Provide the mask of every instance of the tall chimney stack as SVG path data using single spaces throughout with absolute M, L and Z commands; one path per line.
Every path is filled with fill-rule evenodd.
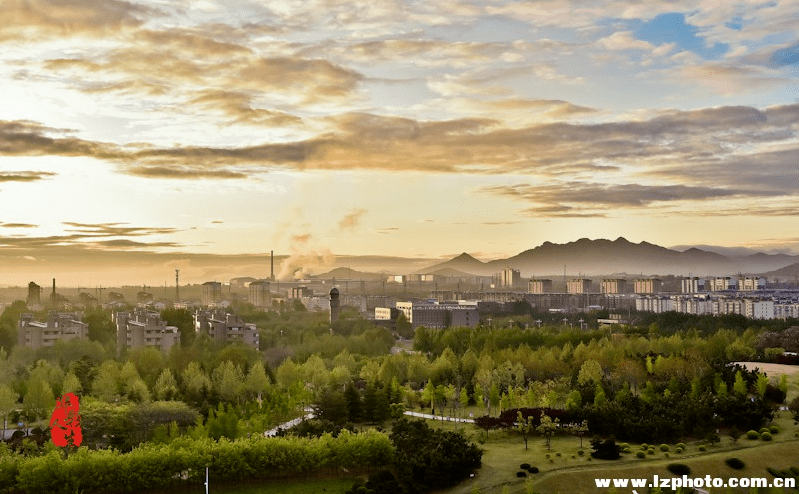
M 176 275 L 176 297 L 175 302 L 178 302 L 179 300 L 179 269 L 175 269 Z
M 270 256 L 271 264 L 271 268 L 270 281 L 274 281 L 275 280 L 274 273 L 274 252 L 272 249 Z

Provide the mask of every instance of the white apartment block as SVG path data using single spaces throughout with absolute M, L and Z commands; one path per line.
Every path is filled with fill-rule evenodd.
M 730 277 L 717 277 L 709 280 L 708 291 L 716 291 L 737 290 L 737 279 Z
M 681 281 L 681 293 L 687 294 L 703 292 L 706 286 L 705 281 L 697 277 L 690 277 L 688 278 L 683 278 Z
M 637 311 L 641 311 L 659 313 L 674 311 L 675 309 L 675 302 L 672 298 L 663 296 L 648 296 L 644 297 L 639 297 L 635 299 L 636 309 Z
M 754 291 L 761 290 L 765 289 L 766 285 L 766 280 L 761 277 L 740 277 L 738 281 L 738 287 L 739 291 Z

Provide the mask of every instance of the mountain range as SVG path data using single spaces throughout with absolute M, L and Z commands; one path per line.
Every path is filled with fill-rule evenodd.
M 740 273 L 750 275 L 774 272 L 773 276 L 793 276 L 798 269 L 787 267 L 799 261 L 799 256 L 758 253 L 746 255 L 727 256 L 711 251 L 694 248 L 679 251 L 645 242 L 633 243 L 621 237 L 615 240 L 600 239 L 592 240 L 585 238 L 564 244 L 547 242 L 508 258 L 483 262 L 466 253 L 449 260 L 417 271 L 421 273 L 433 273 L 445 269 L 486 276 L 500 272 L 507 268 L 518 269 L 523 277 L 561 275 L 565 273 L 571 277 L 582 275 L 609 275 L 615 273 L 627 273 L 649 275 L 728 276 Z M 792 272 L 784 273 L 779 269 L 785 269 Z

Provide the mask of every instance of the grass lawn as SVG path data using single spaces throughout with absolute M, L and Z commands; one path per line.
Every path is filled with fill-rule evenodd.
M 209 493 L 218 494 L 342 494 L 352 487 L 355 482 L 355 478 L 319 478 L 317 479 L 297 479 L 268 481 L 260 484 L 250 483 L 245 483 L 238 485 L 234 483 L 216 484 L 212 483 L 209 489 Z M 201 484 L 195 489 L 175 489 L 175 494 L 187 492 L 204 493 L 206 488 Z
M 690 466 L 693 474 L 723 477 L 771 477 L 765 468 L 771 466 L 780 470 L 793 466 L 799 467 L 799 426 L 795 426 L 787 411 L 778 414 L 773 423 L 781 429 L 771 442 L 741 438 L 734 444 L 728 435 L 721 433 L 721 444 L 699 451 L 700 441 L 686 442 L 686 451 L 676 455 L 673 443 L 667 457 L 656 445 L 656 453 L 640 460 L 634 455 L 641 445 L 630 444 L 632 454 L 623 454 L 621 459 L 616 461 L 590 460 L 590 439 L 583 438 L 584 455 L 579 455 L 580 438 L 569 435 L 558 435 L 552 439 L 551 450 L 547 450 L 544 440 L 539 436 L 529 437 L 527 451 L 521 436 L 516 432 L 494 431 L 487 433 L 470 425 L 457 425 L 457 429 L 465 432 L 484 449 L 482 466 L 474 478 L 442 492 L 446 494 L 513 494 L 600 493 L 593 481 L 597 478 L 652 477 L 655 473 L 662 478 L 674 476 L 665 469 L 669 463 L 680 462 Z M 523 478 L 516 477 L 523 462 L 540 468 L 540 472 Z M 748 466 L 738 472 L 725 465 L 724 460 L 736 456 Z M 438 421 L 427 421 L 431 426 L 455 431 L 456 424 Z

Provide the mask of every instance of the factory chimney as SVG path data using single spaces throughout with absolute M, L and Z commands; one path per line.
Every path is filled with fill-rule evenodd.
M 274 281 L 275 280 L 274 273 L 274 251 L 272 250 L 270 255 L 271 263 L 271 268 L 270 281 Z
M 175 302 L 178 302 L 179 300 L 179 269 L 175 269 L 176 275 L 176 295 Z

